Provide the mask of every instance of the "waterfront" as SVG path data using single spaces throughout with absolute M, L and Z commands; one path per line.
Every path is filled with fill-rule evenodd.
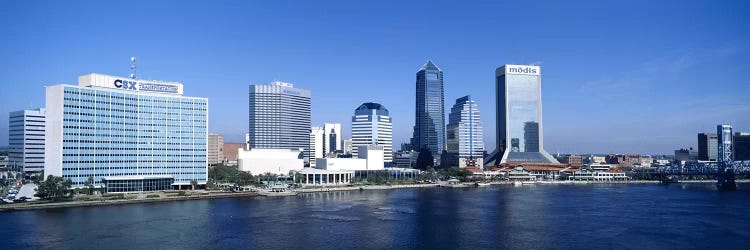
M 738 192 L 716 192 L 711 183 L 701 184 L 649 185 L 559 185 L 497 186 L 482 188 L 427 188 L 306 193 L 296 197 L 273 197 L 235 198 L 37 210 L 0 213 L 0 221 L 5 222 L 0 232 L 3 237 L 3 248 L 92 249 L 150 248 L 228 249 L 247 248 L 301 249 L 352 248 L 370 249 L 407 248 L 587 248 L 742 248 L 747 246 L 750 235 L 750 216 L 745 212 L 750 205 L 750 185 L 742 183 Z

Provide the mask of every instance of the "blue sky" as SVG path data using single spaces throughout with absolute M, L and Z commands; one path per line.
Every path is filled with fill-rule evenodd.
M 371 101 L 386 105 L 394 119 L 394 148 L 411 137 L 414 115 L 415 71 L 430 59 L 444 71 L 447 112 L 458 97 L 470 94 L 476 99 L 483 116 L 486 148 L 494 149 L 494 69 L 503 64 L 540 64 L 542 68 L 543 115 L 546 151 L 577 153 L 670 153 L 677 148 L 697 145 L 697 132 L 714 131 L 717 123 L 731 123 L 737 131 L 750 131 L 750 59 L 750 1 L 326 1 L 120 1 L 2 1 L 0 7 L 0 145 L 7 145 L 8 112 L 44 106 L 44 86 L 63 83 L 76 84 L 78 75 L 93 72 L 126 76 L 129 72 L 129 58 L 137 55 L 140 78 L 180 81 L 185 84 L 185 95 L 209 97 L 210 131 L 225 134 L 225 141 L 242 141 L 247 128 L 247 85 L 282 80 L 313 91 L 313 125 L 339 121 L 348 137 L 350 116 L 360 103 Z

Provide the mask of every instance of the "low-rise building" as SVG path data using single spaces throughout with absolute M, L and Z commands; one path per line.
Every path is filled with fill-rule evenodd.
M 397 167 L 407 168 L 411 168 L 415 167 L 418 154 L 418 152 L 414 151 L 399 151 L 394 154 L 394 165 Z
M 320 158 L 316 159 L 316 168 L 326 170 L 342 170 L 363 171 L 384 170 L 384 153 L 383 146 L 373 145 L 369 145 L 367 146 L 360 146 L 358 149 L 358 158 Z
M 558 159 L 561 163 L 568 164 L 569 166 L 578 167 L 582 166 L 583 164 L 583 158 L 582 156 L 572 155 L 565 155 L 567 156 L 563 156 Z
M 224 165 L 231 166 L 237 166 L 238 162 L 238 150 L 241 149 L 246 149 L 248 144 L 244 143 L 223 143 L 223 157 L 222 162 Z
M 239 170 L 248 172 L 254 175 L 260 175 L 268 173 L 280 175 L 287 175 L 291 171 L 298 171 L 303 169 L 304 165 L 304 160 L 302 159 L 301 152 L 297 150 L 285 149 L 261 149 L 257 148 L 248 150 L 242 149 L 238 149 L 238 168 Z
M 568 180 L 575 181 L 593 181 L 597 182 L 618 181 L 624 181 L 629 179 L 623 172 L 611 171 L 613 170 L 605 171 L 596 171 L 588 170 L 582 169 L 584 170 L 579 170 L 574 172 L 568 176 Z
M 303 186 L 328 186 L 347 185 L 351 183 L 354 178 L 355 171 L 349 170 L 327 170 L 312 168 L 304 168 L 301 170 L 297 171 L 297 174 L 300 178 L 295 181 Z
M 584 158 L 584 162 L 585 164 L 598 163 L 602 164 L 607 163 L 605 156 L 589 155 L 591 156 L 587 156 Z

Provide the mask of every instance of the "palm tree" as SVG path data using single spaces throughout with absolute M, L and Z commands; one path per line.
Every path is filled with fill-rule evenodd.
M 197 185 L 198 185 L 197 181 L 195 180 L 191 180 L 190 185 L 191 183 L 192 189 L 193 190 L 195 190 Z
M 91 195 L 92 193 L 93 186 L 94 182 L 94 180 L 93 176 L 89 176 L 87 180 L 84 182 L 84 186 L 87 187 L 88 191 L 88 194 Z

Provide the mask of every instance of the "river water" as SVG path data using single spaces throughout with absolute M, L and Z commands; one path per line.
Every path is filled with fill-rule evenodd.
M 750 246 L 750 185 L 743 184 L 736 192 L 719 192 L 710 184 L 674 184 L 667 186 L 646 184 L 614 185 L 559 185 L 499 186 L 476 188 L 432 188 L 356 191 L 303 194 L 297 197 L 261 197 L 187 201 L 25 211 L 0 213 L 0 249 L 44 248 L 49 249 L 400 249 L 469 249 L 480 248 L 543 249 L 682 248 L 713 248 L 746 249 Z

